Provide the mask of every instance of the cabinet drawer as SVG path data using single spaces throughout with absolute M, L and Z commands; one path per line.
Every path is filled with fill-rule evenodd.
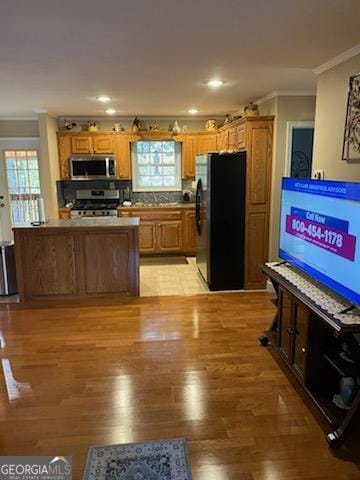
M 146 211 L 141 211 L 136 210 L 132 211 L 120 212 L 121 216 L 125 216 L 138 217 L 142 220 L 147 221 L 177 220 L 181 220 L 181 211 L 169 211 L 171 212 L 161 210 L 157 211 L 156 210 Z

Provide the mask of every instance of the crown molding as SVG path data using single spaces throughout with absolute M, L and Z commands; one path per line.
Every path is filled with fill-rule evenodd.
M 253 102 L 259 105 L 260 105 L 265 102 L 271 100 L 272 98 L 284 96 L 316 96 L 316 92 L 315 90 L 307 91 L 291 91 L 281 90 L 279 91 L 274 91 L 261 98 L 255 102 Z
M 313 69 L 313 73 L 317 75 L 318 75 L 338 65 L 355 56 L 356 55 L 360 54 L 360 44 L 358 44 L 353 47 L 339 55 Z
M 35 116 L 0 116 L 0 121 L 21 121 L 28 120 L 37 121 L 39 117 Z

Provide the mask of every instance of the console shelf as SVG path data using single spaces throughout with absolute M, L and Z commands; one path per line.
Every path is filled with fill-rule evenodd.
M 339 393 L 340 381 L 342 377 L 360 378 L 360 347 L 353 334 L 360 333 L 360 323 L 344 323 L 320 306 L 318 297 L 312 298 L 291 282 L 270 265 L 262 265 L 261 269 L 271 281 L 276 293 L 276 297 L 273 302 L 277 309 L 272 322 L 270 326 L 259 339 L 261 344 L 265 347 L 270 342 L 278 356 L 294 376 L 312 401 L 334 429 L 327 434 L 327 440 L 331 447 L 336 447 L 343 441 L 351 426 L 360 408 L 360 388 L 358 391 L 349 410 L 340 408 L 333 403 L 333 395 Z M 342 342 L 347 345 L 354 363 L 349 362 L 340 356 Z M 334 301 L 332 293 L 325 289 L 321 293 L 322 298 L 329 302 Z M 317 283 L 314 287 L 318 296 L 320 287 Z

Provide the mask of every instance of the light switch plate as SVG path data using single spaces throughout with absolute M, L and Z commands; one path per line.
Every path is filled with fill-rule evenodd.
M 318 169 L 313 172 L 313 179 L 319 180 L 323 180 L 325 177 L 325 173 L 323 169 Z

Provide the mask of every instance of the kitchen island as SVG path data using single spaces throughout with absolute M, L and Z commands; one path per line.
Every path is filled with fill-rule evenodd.
M 139 279 L 138 218 L 106 218 L 89 218 L 58 220 L 52 220 L 39 226 L 19 225 L 13 228 L 14 233 L 16 264 L 19 295 L 21 301 L 30 300 L 67 299 L 85 297 L 114 297 L 122 295 L 139 296 Z

